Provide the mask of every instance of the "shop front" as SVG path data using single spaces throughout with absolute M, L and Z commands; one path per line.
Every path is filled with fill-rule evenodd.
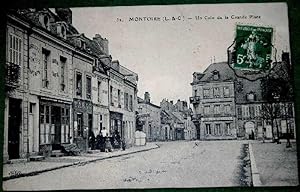
M 61 150 L 61 144 L 65 144 L 70 143 L 70 117 L 71 103 L 64 101 L 60 100 L 56 100 L 44 98 L 40 100 L 39 107 L 39 116 L 40 120 L 39 133 L 39 151 L 44 155 L 48 156 L 52 150 Z
M 74 137 L 73 141 L 74 141 L 79 148 L 79 149 L 83 151 L 87 151 L 88 147 L 88 140 L 89 134 L 92 130 L 93 124 L 93 106 L 91 101 L 82 100 L 78 99 L 74 99 L 73 103 L 74 131 L 73 133 Z
M 123 115 L 122 113 L 114 112 L 110 112 L 110 135 L 112 135 L 116 133 L 120 134 L 121 138 L 124 138 L 123 121 Z

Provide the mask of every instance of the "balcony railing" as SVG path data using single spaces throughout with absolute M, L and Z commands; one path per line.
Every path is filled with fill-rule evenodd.
M 6 74 L 5 79 L 6 85 L 13 86 L 17 86 L 19 82 L 20 78 L 21 70 L 20 65 L 9 62 L 7 62 L 5 66 L 5 76 Z
M 192 96 L 194 97 L 190 97 L 190 103 L 195 104 L 199 104 L 200 102 L 200 96 Z

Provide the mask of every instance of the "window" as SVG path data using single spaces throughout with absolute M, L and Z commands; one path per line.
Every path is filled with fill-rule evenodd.
M 203 88 L 203 97 L 205 98 L 209 98 L 210 96 L 210 89 L 209 88 L 205 88 L 204 90 Z
M 124 101 L 125 109 L 128 110 L 129 110 L 129 102 L 128 99 L 129 101 L 128 94 L 129 93 L 124 93 Z
M 288 108 L 287 113 L 288 117 L 293 117 L 294 116 L 293 113 L 293 104 L 289 103 L 288 106 Z
M 69 143 L 69 121 L 70 123 L 69 118 L 69 109 L 65 108 L 61 108 L 61 124 L 62 128 L 61 141 L 63 143 Z
M 86 97 L 87 99 L 91 99 L 91 77 L 90 76 L 86 76 Z
M 220 96 L 220 91 L 219 87 L 215 87 L 214 89 L 213 87 L 213 92 L 214 98 L 219 98 Z
M 257 124 L 257 126 L 262 126 L 262 121 L 258 121 Z
M 230 106 L 231 105 L 227 104 L 225 105 L 224 106 L 224 113 L 226 114 L 230 114 Z
M 130 97 L 130 104 L 129 102 L 130 111 L 133 111 L 133 98 L 131 94 Z
M 77 132 L 76 132 L 78 137 L 83 136 L 83 117 L 82 113 L 77 113 Z
M 247 101 L 254 101 L 255 100 L 255 96 L 254 93 L 248 93 L 247 96 Z
M 45 49 L 43 49 L 42 52 L 43 65 L 42 80 L 43 88 L 48 88 L 49 84 L 48 73 L 48 69 L 49 71 L 48 67 L 50 51 L 49 51 Z
M 97 87 L 99 88 L 97 88 L 98 92 L 97 91 L 98 98 L 98 102 L 101 102 L 101 83 L 99 80 L 98 83 Z
M 43 18 L 43 24 L 46 29 L 49 30 L 49 17 L 46 15 L 44 15 Z
M 49 144 L 51 141 L 51 128 L 50 123 L 51 109 L 49 105 L 42 105 L 41 103 L 40 108 L 40 144 Z
M 239 107 L 237 107 L 237 113 L 238 119 L 241 119 L 242 117 L 242 109 L 239 105 Z
M 209 135 L 211 134 L 211 128 L 210 124 L 205 124 L 205 126 L 206 134 Z
M 231 135 L 231 123 L 227 123 L 225 124 L 226 128 L 225 130 L 226 134 L 227 135 Z
M 221 127 L 219 123 L 215 124 L 215 135 L 221 135 L 222 134 L 221 131 Z
M 229 91 L 229 87 L 224 87 L 223 91 L 224 89 L 224 97 L 229 97 L 230 95 Z
M 86 45 L 84 41 L 82 40 L 80 40 L 80 48 L 85 49 L 86 49 Z
M 254 118 L 255 116 L 255 111 L 254 106 L 249 106 L 249 108 L 250 118 Z
M 82 77 L 81 73 L 76 73 L 76 96 L 80 96 L 81 98 L 82 94 Z
M 62 57 L 60 57 L 61 70 L 59 71 L 61 72 L 60 79 L 61 87 L 61 91 L 65 91 L 65 79 L 66 63 L 66 58 Z
M 210 106 L 204 106 L 204 114 L 206 115 L 210 113 Z
M 103 128 L 103 117 L 100 113 L 99 115 L 99 122 L 100 132 Z
M 114 87 L 110 86 L 110 100 L 112 107 L 114 105 L 113 98 L 113 88 Z
M 214 108 L 214 114 L 220 114 L 220 105 L 215 105 Z
M 256 117 L 260 117 L 261 115 L 261 105 L 256 105 L 255 110 L 255 115 Z
M 213 70 L 213 79 L 215 80 L 219 80 L 219 72 L 215 70 L 214 72 Z
M 19 65 L 21 65 L 21 64 L 22 52 L 21 54 L 22 46 L 21 48 L 22 43 L 21 38 L 20 38 L 13 34 L 10 34 L 9 37 L 9 62 Z
M 61 37 L 66 38 L 66 30 L 63 24 L 62 26 L 61 24 L 60 29 L 60 33 Z
M 194 92 L 194 96 L 197 96 L 197 89 L 195 89 Z
M 34 113 L 35 103 L 31 103 L 30 101 L 29 113 Z
M 249 116 L 249 106 L 245 105 L 246 106 L 242 106 L 242 114 L 244 118 L 248 118 Z
M 118 88 L 118 107 L 121 108 L 121 92 Z

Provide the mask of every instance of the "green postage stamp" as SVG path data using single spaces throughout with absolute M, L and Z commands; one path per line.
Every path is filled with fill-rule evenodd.
M 233 68 L 248 70 L 266 70 L 270 69 L 272 60 L 271 59 L 272 52 L 272 48 L 273 28 L 267 27 L 261 27 L 245 25 L 237 25 L 236 30 L 236 57 L 233 64 Z

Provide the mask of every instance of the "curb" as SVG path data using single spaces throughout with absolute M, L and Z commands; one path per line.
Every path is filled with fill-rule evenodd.
M 15 175 L 7 176 L 2 178 L 2 181 L 5 181 L 18 178 L 30 176 L 34 176 L 44 172 L 47 172 L 55 170 L 60 169 L 77 165 L 84 165 L 89 163 L 98 161 L 112 158 L 117 157 L 124 156 L 136 153 L 148 151 L 159 148 L 161 147 L 155 143 L 156 146 L 147 149 L 139 150 L 127 153 L 115 155 L 111 155 L 106 157 L 102 157 L 94 159 L 84 161 L 80 161 L 59 166 L 42 170 L 35 171 L 27 173 L 23 173 Z
M 260 181 L 260 176 L 257 168 L 255 158 L 253 152 L 251 143 L 249 143 L 249 151 L 251 166 L 251 173 L 253 185 L 254 187 L 258 186 L 262 186 L 261 179 Z

